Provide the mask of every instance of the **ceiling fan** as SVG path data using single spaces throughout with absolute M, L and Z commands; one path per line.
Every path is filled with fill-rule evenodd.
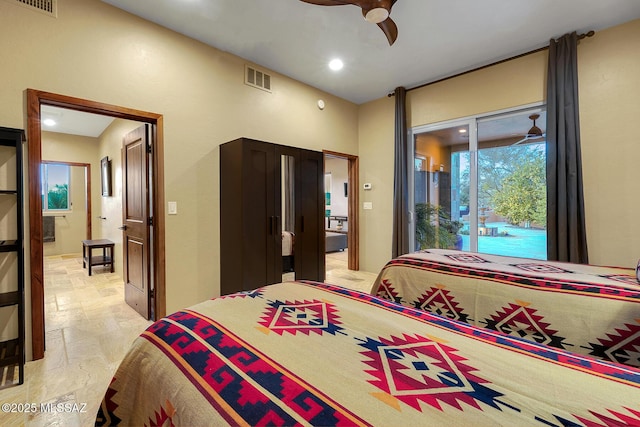
M 513 144 L 514 146 L 525 142 L 536 140 L 542 140 L 546 135 L 536 124 L 536 120 L 541 116 L 536 113 L 529 115 L 529 119 L 533 121 L 533 126 L 529 130 L 524 136 L 524 138 L 518 141 Z
M 398 32 L 396 24 L 390 17 L 391 9 L 397 0 L 309 0 L 299 0 L 304 2 L 317 5 L 328 6 L 353 5 L 360 7 L 363 15 L 367 21 L 378 25 L 385 34 L 390 45 L 394 43 L 397 38 Z

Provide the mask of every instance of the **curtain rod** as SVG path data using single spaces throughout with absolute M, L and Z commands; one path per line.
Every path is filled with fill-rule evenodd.
M 410 88 L 406 89 L 407 92 L 425 87 L 434 84 L 454 78 L 477 71 L 500 64 L 516 59 L 536 53 L 546 50 L 550 47 L 547 45 L 512 57 L 501 60 L 469 70 L 450 76 L 426 83 Z M 591 37 L 595 35 L 595 31 L 591 30 L 584 34 L 577 35 L 579 40 L 583 39 L 587 37 Z M 388 97 L 392 97 L 396 94 L 392 92 L 388 94 Z

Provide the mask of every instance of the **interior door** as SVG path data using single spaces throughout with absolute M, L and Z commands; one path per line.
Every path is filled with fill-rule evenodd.
M 325 250 L 324 217 L 325 202 L 324 187 L 324 157 L 322 153 L 308 150 L 299 150 L 299 154 L 297 166 L 298 173 L 296 189 L 297 193 L 296 198 L 297 208 L 295 262 L 296 279 L 301 279 L 321 281 L 325 280 Z
M 123 185 L 122 197 L 123 215 L 123 275 L 125 290 L 125 301 L 145 318 L 149 319 L 151 303 L 150 292 L 150 246 L 150 229 L 152 220 L 150 215 L 149 169 L 149 162 L 151 142 L 151 130 L 150 125 L 146 124 L 125 135 L 123 139 L 122 163 Z

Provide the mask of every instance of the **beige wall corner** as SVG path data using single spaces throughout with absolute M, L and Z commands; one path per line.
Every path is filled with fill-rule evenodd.
M 640 19 L 599 32 L 593 37 L 581 41 L 578 54 L 580 115 L 587 236 L 590 263 L 634 267 L 640 257 L 640 224 L 637 219 L 640 208 L 640 200 L 637 196 L 640 178 L 638 133 L 636 129 L 640 113 Z
M 360 106 L 359 122 L 360 199 L 359 213 L 360 217 L 360 265 L 362 271 L 378 272 L 391 258 L 392 252 L 392 228 L 393 214 L 392 210 L 393 192 L 394 148 L 394 131 L 395 103 L 394 98 L 385 97 L 381 99 L 364 104 Z M 364 183 L 371 183 L 372 190 L 363 190 Z M 364 203 L 372 203 L 372 210 L 363 209 Z

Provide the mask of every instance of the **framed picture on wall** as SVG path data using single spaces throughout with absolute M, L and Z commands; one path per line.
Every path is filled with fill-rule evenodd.
M 101 159 L 101 180 L 102 196 L 112 196 L 111 178 L 111 163 L 109 160 L 108 156 Z

